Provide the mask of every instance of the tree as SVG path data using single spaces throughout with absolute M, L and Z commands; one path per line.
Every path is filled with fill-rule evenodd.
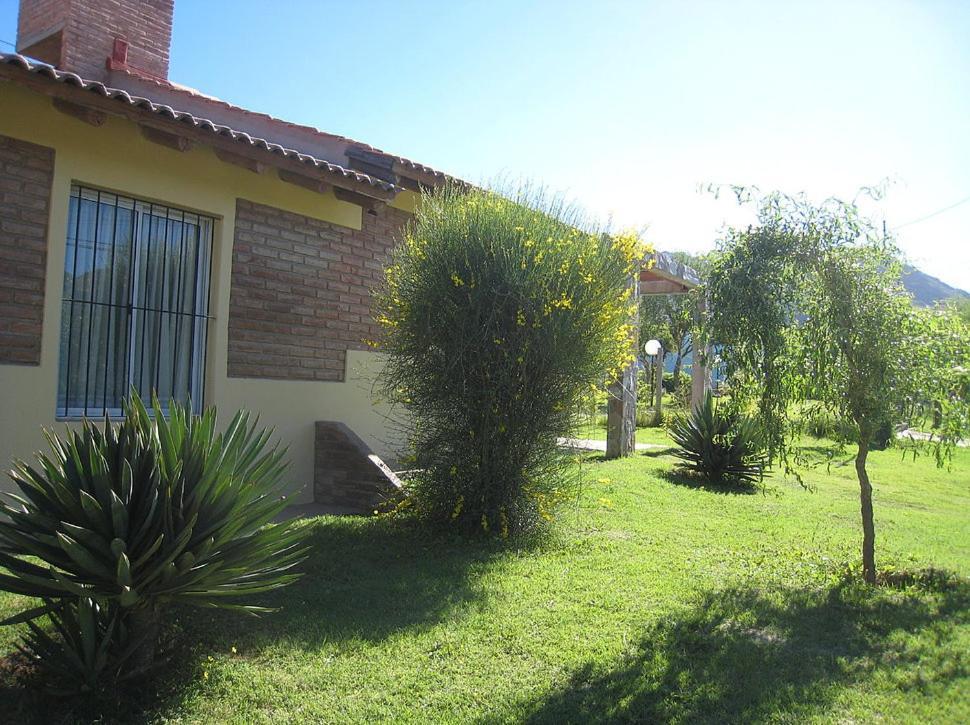
M 970 354 L 964 327 L 945 312 L 916 310 L 901 283 L 901 258 L 893 242 L 859 213 L 857 205 L 832 199 L 815 206 L 804 197 L 773 193 L 762 197 L 749 190 L 735 189 L 741 202 L 757 203 L 757 223 L 745 229 L 730 229 L 720 244 L 722 255 L 714 262 L 709 278 L 709 337 L 717 344 L 736 393 L 734 405 L 755 401 L 771 457 L 793 470 L 794 424 L 789 415 L 792 402 L 816 399 L 851 423 L 857 447 L 855 465 L 860 491 L 863 571 L 866 581 L 875 582 L 875 531 L 867 456 L 877 433 L 911 418 L 930 401 L 940 401 L 947 421 L 936 441 L 938 462 L 966 429 L 968 401 L 955 378 Z
M 961 319 L 964 324 L 970 325 L 970 297 L 955 297 L 945 302 L 952 312 Z
M 696 288 L 687 294 L 671 295 L 652 295 L 642 297 L 640 301 L 640 324 L 638 349 L 642 351 L 644 344 L 651 339 L 657 339 L 662 343 L 665 354 L 674 354 L 672 390 L 676 390 L 685 356 L 692 353 L 692 341 L 699 324 L 698 301 L 701 290 Z M 694 255 L 684 252 L 670 253 L 676 260 L 693 268 L 704 279 L 710 263 L 707 255 Z

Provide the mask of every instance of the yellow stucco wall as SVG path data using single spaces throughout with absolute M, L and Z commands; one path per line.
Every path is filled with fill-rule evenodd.
M 390 455 L 383 414 L 371 401 L 372 382 L 380 370 L 379 355 L 363 352 L 348 352 L 345 383 L 261 380 L 232 378 L 226 376 L 230 277 L 235 205 L 238 197 L 356 229 L 362 224 L 360 207 L 280 181 L 272 169 L 259 175 L 220 161 L 208 146 L 180 153 L 145 140 L 134 123 L 110 116 L 102 127 L 94 127 L 54 110 L 48 97 L 0 81 L 0 134 L 55 148 L 55 166 L 51 200 L 41 364 L 37 366 L 0 365 L 0 463 L 6 471 L 13 457 L 29 458 L 43 443 L 41 428 L 72 425 L 55 420 L 61 304 L 70 186 L 75 182 L 199 212 L 217 218 L 213 244 L 210 323 L 205 376 L 206 404 L 219 406 L 225 423 L 238 407 L 259 411 L 262 424 L 274 427 L 280 439 L 289 446 L 290 472 L 296 502 L 312 500 L 313 456 L 313 423 L 317 420 L 341 420 L 351 427 L 381 455 Z M 394 206 L 413 207 L 412 199 L 401 199 Z M 0 488 L 9 490 L 13 485 L 4 475 Z

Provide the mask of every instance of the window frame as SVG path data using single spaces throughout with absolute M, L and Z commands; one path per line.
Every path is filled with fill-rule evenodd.
M 98 359 L 107 363 L 114 352 L 116 363 L 122 359 L 125 396 L 134 387 L 147 394 L 142 377 L 146 374 L 144 330 L 149 327 L 149 315 L 156 320 L 155 381 L 149 381 L 149 390 L 157 390 L 162 361 L 162 319 L 169 323 L 174 316 L 176 321 L 176 347 L 182 317 L 191 326 L 187 371 L 184 372 L 191 411 L 199 413 L 205 401 L 211 312 L 213 262 L 218 217 L 127 193 L 113 191 L 73 180 L 68 198 L 65 250 L 60 298 L 62 321 L 59 330 L 55 420 L 71 421 L 94 417 L 123 417 L 121 407 L 109 407 L 108 365 L 98 366 L 92 376 L 91 340 L 95 307 L 108 307 L 108 332 L 102 355 L 99 350 Z M 165 219 L 164 245 L 169 245 L 168 221 L 181 222 L 183 225 L 178 244 L 178 292 L 169 295 L 169 310 L 165 304 L 164 274 L 166 264 L 162 265 L 162 282 L 157 303 L 145 299 L 145 290 L 158 282 L 147 280 L 153 241 L 152 225 L 160 219 Z M 75 305 L 88 306 L 87 349 L 81 347 L 77 356 L 86 358 L 85 385 L 96 379 L 103 367 L 105 381 L 100 401 L 92 403 L 87 391 L 84 396 L 84 406 L 71 406 L 71 359 L 75 323 L 82 325 L 79 335 L 84 335 L 83 322 L 77 323 L 74 317 Z M 81 201 L 93 201 L 95 205 L 95 224 L 90 255 L 93 263 L 90 299 L 77 299 L 78 236 L 81 223 Z M 107 288 L 108 302 L 95 301 L 96 262 L 100 240 L 98 227 L 102 215 L 102 204 L 113 205 L 114 228 L 111 231 L 111 279 Z M 115 300 L 114 253 L 119 249 L 117 211 L 120 207 L 132 210 L 127 288 L 118 304 Z M 118 343 L 111 339 L 111 315 L 115 312 L 126 316 L 121 329 L 125 331 L 124 356 L 118 354 Z M 193 224 L 197 230 L 193 271 L 181 269 L 186 259 L 186 227 Z M 178 309 L 177 302 L 190 288 L 182 289 L 182 283 L 189 280 L 195 290 L 194 307 L 188 313 Z M 172 354 L 172 389 L 182 361 Z M 141 328 L 141 346 L 134 341 L 138 329 Z M 72 274 L 71 289 L 67 289 L 67 272 Z M 72 238 L 74 244 L 73 268 L 70 252 Z M 169 399 L 160 401 L 166 412 Z M 148 232 L 142 231 L 143 222 L 148 221 Z M 76 216 L 70 212 L 76 198 Z M 67 367 L 65 368 L 65 345 L 67 346 Z M 145 264 L 145 276 L 138 265 Z

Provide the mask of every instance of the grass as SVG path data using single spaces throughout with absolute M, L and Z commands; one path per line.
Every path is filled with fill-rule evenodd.
M 657 445 L 670 445 L 671 441 L 667 435 L 665 429 L 661 427 L 642 427 L 637 429 L 636 434 L 636 442 Z M 575 438 L 594 440 L 606 440 L 607 436 L 607 429 L 603 426 L 587 423 L 579 424 L 573 434 Z
M 970 451 L 958 450 L 952 472 L 939 471 L 928 458 L 901 460 L 898 450 L 872 453 L 879 566 L 913 571 L 933 567 L 955 574 L 871 589 L 845 573 L 858 561 L 859 532 L 857 490 L 852 468 L 839 460 L 806 473 L 807 488 L 776 475 L 755 491 L 719 492 L 699 488 L 671 471 L 675 463 L 663 449 L 652 449 L 627 460 L 606 462 L 591 454 L 583 465 L 587 481 L 578 501 L 561 512 L 547 538 L 527 544 L 430 539 L 405 521 L 324 517 L 302 523 L 313 551 L 300 584 L 264 599 L 281 610 L 256 620 L 209 610 L 179 610 L 172 616 L 180 641 L 157 685 L 133 702 L 88 705 L 54 699 L 7 667 L 0 669 L 0 706 L 7 722 L 81 721 L 98 714 L 129 721 L 228 722 L 309 721 L 512 722 L 662 721 L 693 722 L 899 721 L 966 722 L 970 719 L 970 516 Z M 0 593 L 0 616 L 25 607 L 22 598 Z M 18 629 L 0 629 L 0 650 L 10 652 Z M 806 453 L 822 462 L 823 450 L 810 440 Z

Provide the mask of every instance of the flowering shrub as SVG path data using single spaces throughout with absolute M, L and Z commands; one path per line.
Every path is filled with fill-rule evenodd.
M 569 208 L 536 194 L 521 193 L 512 200 L 490 191 L 445 189 L 427 195 L 386 272 L 386 285 L 378 301 L 378 321 L 383 328 L 382 349 L 388 356 L 384 393 L 409 413 L 417 475 L 409 501 L 420 514 L 435 522 L 507 535 L 551 516 L 551 509 L 566 495 L 566 461 L 556 445 L 556 437 L 568 434 L 574 414 L 589 391 L 632 360 L 634 294 L 629 282 L 647 252 L 635 235 L 612 237 L 594 232 Z

